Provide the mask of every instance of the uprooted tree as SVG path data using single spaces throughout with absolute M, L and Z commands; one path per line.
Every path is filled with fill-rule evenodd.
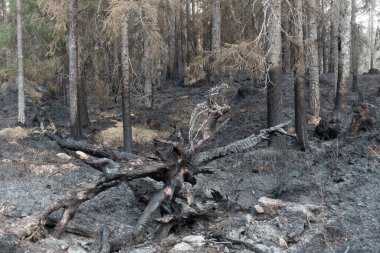
M 180 129 L 176 127 L 174 140 L 155 139 L 157 143 L 170 147 L 170 154 L 163 157 L 147 157 L 133 155 L 71 139 L 63 139 L 55 133 L 45 131 L 45 135 L 54 140 L 64 149 L 74 151 L 77 157 L 96 169 L 101 171 L 102 175 L 97 180 L 75 190 L 47 207 L 41 212 L 22 220 L 14 226 L 12 232 L 22 239 L 37 240 L 46 235 L 45 225 L 54 223 L 54 235 L 58 238 L 66 231 L 70 232 L 67 226 L 76 213 L 81 204 L 110 188 L 117 186 L 122 182 L 126 182 L 140 178 L 149 177 L 155 180 L 164 182 L 164 186 L 150 198 L 149 202 L 129 238 L 122 238 L 123 243 L 131 244 L 140 242 L 149 224 L 154 220 L 153 213 L 160 208 L 164 210 L 165 215 L 154 222 L 161 231 L 169 231 L 178 221 L 182 221 L 192 217 L 206 216 L 215 206 L 197 202 L 191 191 L 191 185 L 196 184 L 195 175 L 201 173 L 213 173 L 204 169 L 204 165 L 213 160 L 230 154 L 244 151 L 268 139 L 271 135 L 280 134 L 295 136 L 287 133 L 283 128 L 291 122 L 283 123 L 267 129 L 261 130 L 259 134 L 255 134 L 224 146 L 200 152 L 199 150 L 207 140 L 220 130 L 228 121 L 226 114 L 230 108 L 224 95 L 229 86 L 224 84 L 211 89 L 205 102 L 197 105 L 192 113 L 188 132 L 185 137 Z M 57 221 L 53 221 L 49 217 L 52 213 L 63 208 L 62 217 Z M 104 248 L 109 248 L 107 231 L 102 231 L 101 238 Z

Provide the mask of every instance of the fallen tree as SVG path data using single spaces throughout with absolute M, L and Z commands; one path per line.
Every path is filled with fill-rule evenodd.
M 34 235 L 40 236 L 47 231 L 43 229 L 51 214 L 63 208 L 63 215 L 56 223 L 54 234 L 58 239 L 67 229 L 67 225 L 76 213 L 80 205 L 108 189 L 116 186 L 123 182 L 127 182 L 135 179 L 149 177 L 155 180 L 164 182 L 164 187 L 154 194 L 134 228 L 129 243 L 136 243 L 140 242 L 148 224 L 153 220 L 153 214 L 159 207 L 165 210 L 165 216 L 155 221 L 161 224 L 161 230 L 166 231 L 178 220 L 185 220 L 190 217 L 205 216 L 214 206 L 197 203 L 188 188 L 189 184 L 196 184 L 194 174 L 203 173 L 200 166 L 214 159 L 231 154 L 244 151 L 268 139 L 272 134 L 281 134 L 290 135 L 284 129 L 290 122 L 283 123 L 267 129 L 261 130 L 260 133 L 218 148 L 201 152 L 198 152 L 201 147 L 218 129 L 218 124 L 229 109 L 227 101 L 223 94 L 227 86 L 223 85 L 211 89 L 206 102 L 197 105 L 191 116 L 189 131 L 186 140 L 183 136 L 182 131 L 177 128 L 175 134 L 175 141 L 158 139 L 155 141 L 171 148 L 172 154 L 170 160 L 157 157 L 145 157 L 127 154 L 110 149 L 68 139 L 63 139 L 54 133 L 45 132 L 45 135 L 54 140 L 64 149 L 75 151 L 76 156 L 103 173 L 97 180 L 75 190 L 66 196 L 47 207 L 41 213 L 35 214 L 33 219 L 28 219 L 34 229 L 24 230 L 16 224 L 14 228 L 15 234 L 24 239 L 35 240 Z M 106 237 L 110 234 L 106 230 L 101 233 L 102 252 L 106 252 L 110 248 Z M 225 124 L 226 120 L 222 121 L 221 126 Z

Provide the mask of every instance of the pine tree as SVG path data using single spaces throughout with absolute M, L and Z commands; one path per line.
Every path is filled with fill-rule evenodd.
M 16 4 L 17 32 L 17 46 L 18 68 L 18 123 L 24 126 L 26 121 L 25 116 L 25 104 L 24 83 L 24 73 L 23 60 L 24 56 L 23 53 L 22 32 L 21 6 L 21 0 L 16 0 Z

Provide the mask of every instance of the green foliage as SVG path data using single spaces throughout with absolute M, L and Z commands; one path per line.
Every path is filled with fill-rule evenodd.
M 2 48 L 8 48 L 12 47 L 15 43 L 16 39 L 16 26 L 12 24 L 7 24 L 9 25 L 2 25 L 0 28 L 0 44 Z

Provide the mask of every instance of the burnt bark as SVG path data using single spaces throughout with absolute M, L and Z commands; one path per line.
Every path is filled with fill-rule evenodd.
M 78 103 L 78 98 L 77 75 L 78 75 L 76 63 L 77 59 L 76 44 L 76 37 L 75 33 L 76 25 L 76 8 L 74 0 L 68 0 L 68 30 L 69 34 L 68 39 L 69 66 L 69 92 L 70 104 L 69 102 L 70 110 L 70 128 L 71 136 L 75 139 L 80 139 L 82 134 L 79 120 Z
M 123 129 L 123 150 L 128 153 L 132 153 L 132 132 L 130 96 L 130 91 L 129 68 L 129 55 L 128 32 L 128 18 L 126 15 L 123 20 L 122 26 L 121 39 L 121 53 L 122 79 L 122 107 Z
M 267 20 L 268 24 L 268 36 L 267 47 L 268 51 L 267 62 L 269 69 L 269 78 L 267 81 L 267 126 L 270 127 L 277 125 L 283 121 L 282 104 L 283 95 L 282 78 L 282 58 L 281 54 L 282 50 L 281 25 L 281 0 L 276 0 L 271 2 L 269 19 Z M 274 136 L 269 141 L 269 146 L 280 148 L 285 145 L 284 140 L 282 136 Z
M 307 142 L 306 119 L 306 113 L 304 93 L 305 73 L 305 57 L 302 26 L 302 1 L 295 1 L 294 5 L 295 15 L 295 22 L 294 20 L 295 28 L 295 36 L 297 39 L 294 50 L 295 58 L 296 60 L 294 68 L 294 79 L 295 119 L 295 126 L 297 137 L 297 141 L 300 148 L 304 152 L 307 148 Z
M 22 32 L 21 7 L 21 0 L 16 0 L 16 8 L 17 30 L 17 48 L 18 70 L 18 120 L 18 124 L 25 125 L 25 104 L 24 83 L 24 76 L 23 57 Z
M 348 86 L 350 75 L 350 63 L 351 55 L 350 57 L 351 37 L 351 27 L 350 23 L 351 19 L 351 1 L 342 1 L 340 5 L 340 37 L 339 64 L 338 71 L 339 69 L 338 81 L 335 104 L 334 109 L 334 113 L 337 114 L 341 113 L 346 107 L 347 99 Z

